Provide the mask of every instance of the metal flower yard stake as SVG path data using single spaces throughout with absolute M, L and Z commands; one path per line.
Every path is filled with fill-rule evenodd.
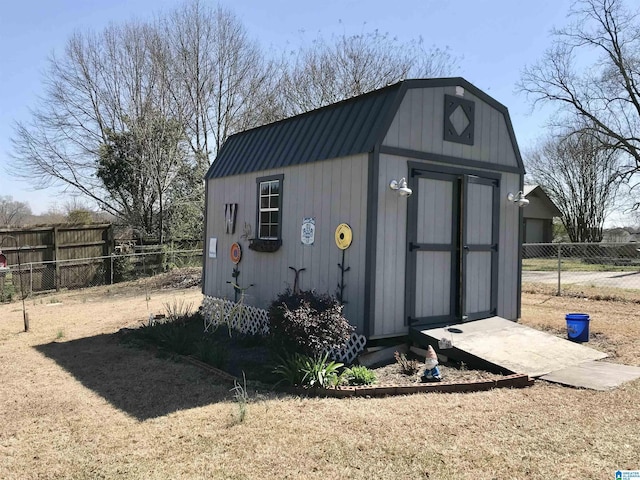
M 340 304 L 345 305 L 347 302 L 344 297 L 344 291 L 346 286 L 344 281 L 345 273 L 349 271 L 351 268 L 345 265 L 345 253 L 347 248 L 351 245 L 353 236 L 352 231 L 349 225 L 345 223 L 342 223 L 336 228 L 335 237 L 336 246 L 341 250 L 342 256 L 342 262 L 337 264 L 340 270 L 340 281 L 337 288 L 336 295 Z

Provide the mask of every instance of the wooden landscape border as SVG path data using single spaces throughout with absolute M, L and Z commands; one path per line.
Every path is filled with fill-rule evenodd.
M 499 388 L 524 388 L 534 385 L 534 379 L 525 374 L 510 374 L 499 379 L 462 382 L 442 382 L 405 384 L 401 385 L 387 384 L 360 386 L 341 386 L 323 389 L 313 389 L 298 387 L 289 387 L 277 389 L 288 393 L 309 396 L 341 398 L 354 397 L 378 397 L 413 394 L 418 393 L 457 393 L 483 391 Z M 240 382 L 237 378 L 221 370 L 190 356 L 180 356 L 184 361 L 202 369 L 206 371 L 225 383 Z

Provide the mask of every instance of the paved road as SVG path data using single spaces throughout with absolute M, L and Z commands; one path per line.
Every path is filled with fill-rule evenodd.
M 561 285 L 571 284 L 632 289 L 640 289 L 640 272 L 626 271 L 619 271 L 615 272 L 561 272 Z M 558 285 L 558 273 L 546 271 L 522 271 L 522 282 L 535 282 Z

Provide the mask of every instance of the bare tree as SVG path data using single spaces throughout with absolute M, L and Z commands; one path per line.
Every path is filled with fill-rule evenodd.
M 172 193 L 172 187 L 178 175 L 186 168 L 194 168 L 196 165 L 190 165 L 182 126 L 178 121 L 166 118 L 162 115 L 155 112 L 149 112 L 143 121 L 136 122 L 133 126 L 133 132 L 141 154 L 139 167 L 142 171 L 144 176 L 151 184 L 157 203 L 151 206 L 157 208 L 157 231 L 160 243 L 164 243 L 165 229 L 165 208 Z
M 638 13 L 629 11 L 622 0 L 579 0 L 574 3 L 569 15 L 571 22 L 567 27 L 553 32 L 553 43 L 538 63 L 524 69 L 519 87 L 535 103 L 550 103 L 560 110 L 561 115 L 556 116 L 555 126 L 579 122 L 599 141 L 605 150 L 614 149 L 624 153 L 631 160 L 620 166 L 622 174 L 631 175 L 640 168 L 640 58 L 640 24 Z M 590 63 L 585 62 L 585 54 L 596 54 L 598 59 Z
M 426 49 L 421 39 L 413 42 L 403 43 L 387 35 L 377 31 L 367 34 L 334 37 L 329 42 L 320 36 L 311 47 L 300 49 L 284 77 L 282 89 L 288 114 L 295 114 L 314 109 L 380 88 L 411 76 L 420 77 L 442 76 L 449 73 L 455 69 L 457 60 L 450 54 L 449 50 L 436 48 Z
M 45 80 L 46 91 L 39 105 L 35 108 L 30 123 L 17 123 L 13 139 L 13 155 L 15 160 L 11 173 L 42 187 L 57 184 L 96 201 L 106 211 L 118 215 L 122 213 L 117 203 L 112 202 L 105 193 L 104 186 L 95 174 L 100 147 L 108 141 L 109 132 L 122 132 L 126 127 L 127 122 L 140 117 L 158 97 L 159 83 L 157 68 L 152 62 L 150 45 L 156 36 L 147 26 L 133 23 L 122 26 L 110 26 L 101 33 L 76 34 L 71 37 L 61 57 L 51 56 Z
M 193 0 L 159 21 L 158 29 L 162 32 L 164 44 L 162 55 L 167 67 L 166 81 L 172 96 L 174 112 L 184 123 L 193 153 L 208 166 L 211 155 L 215 155 L 226 139 L 231 134 L 263 123 L 263 115 L 255 115 L 260 111 L 270 111 L 268 94 L 276 79 L 276 69 L 271 62 L 266 61 L 257 43 L 249 39 L 248 33 L 237 17 L 229 10 L 220 6 L 213 8 L 198 0 Z
M 195 209 L 191 220 L 181 218 L 179 207 L 204 196 L 202 177 L 228 135 L 295 113 L 371 90 L 411 75 L 439 75 L 449 71 L 455 63 L 447 50 L 425 49 L 421 41 L 402 43 L 381 34 L 337 38 L 334 45 L 320 41 L 310 50 L 302 50 L 293 66 L 267 59 L 236 16 L 224 7 L 213 7 L 201 0 L 190 0 L 182 6 L 150 23 L 136 22 L 110 26 L 99 33 L 74 33 L 61 54 L 51 56 L 44 80 L 46 89 L 29 122 L 16 124 L 13 139 L 13 174 L 43 188 L 55 184 L 97 203 L 105 211 L 144 231 L 165 234 L 165 213 L 171 216 L 172 229 L 184 219 L 188 225 L 201 224 L 202 212 Z
M 0 227 L 22 225 L 32 214 L 31 209 L 27 203 L 18 201 L 14 201 L 12 196 L 0 196 Z
M 541 145 L 526 156 L 526 163 L 529 177 L 534 183 L 542 185 L 562 214 L 562 221 L 571 242 L 598 242 L 602 240 L 602 231 L 605 219 L 611 208 L 621 180 L 618 171 L 620 164 L 620 154 L 617 150 L 603 147 L 602 140 L 593 136 L 589 128 L 557 136 L 550 135 Z

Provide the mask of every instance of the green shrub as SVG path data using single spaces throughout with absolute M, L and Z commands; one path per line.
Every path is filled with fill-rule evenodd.
M 0 302 L 11 302 L 16 292 L 11 272 L 5 272 L 4 277 L 0 277 Z
M 349 385 L 369 385 L 374 384 L 377 378 L 375 372 L 364 366 L 360 366 L 356 365 L 349 368 L 345 370 L 344 375 L 347 380 Z
M 133 257 L 127 256 L 114 256 L 113 261 L 113 276 L 114 282 L 121 282 L 131 280 L 135 278 L 135 268 L 134 264 Z
M 279 352 L 294 352 L 313 357 L 318 357 L 324 352 L 331 349 L 340 347 L 348 340 L 354 329 L 342 314 L 343 306 L 333 297 L 316 293 L 312 291 L 304 291 L 297 294 L 288 289 L 275 299 L 269 308 L 270 322 L 270 337 L 272 346 Z

